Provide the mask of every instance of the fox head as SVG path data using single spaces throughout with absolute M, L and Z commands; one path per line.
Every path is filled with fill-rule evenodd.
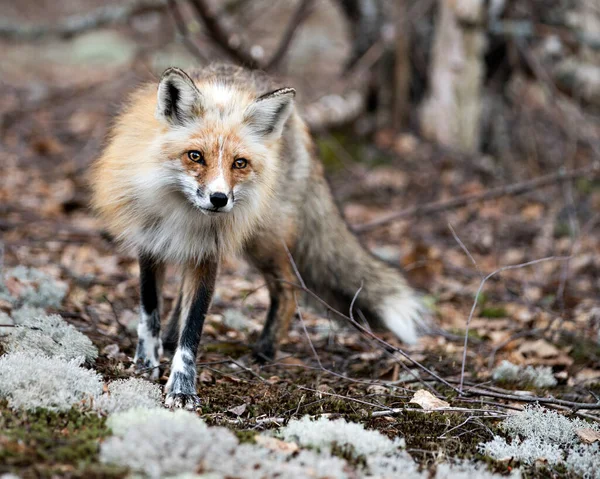
M 173 187 L 178 188 L 187 201 L 204 214 L 211 216 L 227 215 L 241 203 L 251 203 L 257 194 L 266 195 L 273 186 L 278 160 L 278 150 L 284 126 L 292 111 L 295 90 L 291 88 L 279 89 L 257 97 L 253 92 L 226 82 L 210 81 L 196 83 L 182 70 L 170 67 L 161 77 L 158 87 L 155 116 L 162 126 L 160 149 L 161 162 L 158 174 Z

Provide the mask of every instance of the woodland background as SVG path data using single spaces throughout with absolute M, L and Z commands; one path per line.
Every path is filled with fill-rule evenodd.
M 26 0 L 0 3 L 0 240 L 7 298 L 18 296 L 26 281 L 10 275 L 11 267 L 24 266 L 42 271 L 65 287 L 64 301 L 48 308 L 89 337 L 100 353 L 92 366 L 107 380 L 131 377 L 139 295 L 135 256 L 119 250 L 89 210 L 88 170 L 103 147 L 112 120 L 129 92 L 141 82 L 156 79 L 164 69 L 226 61 L 263 69 L 287 79 L 298 91 L 299 109 L 310 124 L 336 198 L 350 225 L 375 254 L 404 269 L 411 282 L 425 293 L 441 331 L 409 349 L 384 332 L 374 335 L 331 320 L 327 312 L 303 308 L 276 362 L 261 367 L 251 362 L 248 346 L 258 335 L 269 301 L 259 275 L 234 257 L 223 266 L 203 338 L 203 353 L 199 360 L 199 394 L 205 401 L 201 417 L 210 425 L 226 425 L 239 435 L 274 427 L 302 415 L 340 415 L 391 437 L 404 436 L 411 459 L 431 475 L 440 462 L 462 458 L 485 460 L 492 470 L 505 472 L 519 465 L 519 459 L 491 460 L 477 447 L 501 432 L 498 418 L 531 402 L 595 423 L 600 419 L 600 5 L 595 0 L 276 0 L 132 0 L 125 2 Z M 64 475 L 72 477 L 109 474 L 98 463 L 98 435 L 87 435 L 89 449 L 58 456 L 57 437 L 68 447 L 82 441 L 81 430 L 92 426 L 87 412 L 70 434 L 71 415 L 44 416 L 38 431 L 34 414 L 13 416 L 8 395 L 0 405 L 0 472 L 15 471 L 27 477 Z M 424 388 L 449 404 L 449 411 L 424 414 L 407 409 L 416 390 Z M 572 477 L 578 474 L 541 456 L 532 461 L 520 460 L 526 475 Z M 5 322 L 17 323 L 14 300 L 0 300 Z M 165 288 L 167 311 L 176 295 L 177 280 L 171 273 Z

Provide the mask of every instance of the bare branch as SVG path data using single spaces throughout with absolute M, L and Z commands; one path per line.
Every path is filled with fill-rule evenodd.
M 248 68 L 260 69 L 262 65 L 240 42 L 234 42 L 234 35 L 230 33 L 219 19 L 217 13 L 210 8 L 205 0 L 189 0 L 192 6 L 203 22 L 212 38 L 230 57 Z
M 207 57 L 203 54 L 195 43 L 190 39 L 189 32 L 185 21 L 177 4 L 176 0 L 168 0 L 169 11 L 173 19 L 178 32 L 184 45 L 190 53 L 203 62 L 207 62 L 208 61 Z
M 517 269 L 549 261 L 564 261 L 569 259 L 569 257 L 559 257 L 553 256 L 551 257 L 543 258 L 524 263 L 513 265 L 504 266 L 496 270 L 484 277 L 481 281 L 475 296 L 472 307 L 467 320 L 465 331 L 463 353 L 461 369 L 461 374 L 459 388 L 459 395 L 463 393 L 464 376 L 466 363 L 469 327 L 481 292 L 487 280 L 500 273 L 508 270 Z
M 276 69 L 287 51 L 296 33 L 298 28 L 310 14 L 313 3 L 313 0 L 302 0 L 292 17 L 278 47 L 265 67 L 266 70 L 271 70 Z
M 600 171 L 600 163 L 595 161 L 592 165 L 578 169 L 567 171 L 560 169 L 556 172 L 523 182 L 500 186 L 481 193 L 472 194 L 460 196 L 443 201 L 438 201 L 424 204 L 402 210 L 364 224 L 353 227 L 353 231 L 357 233 L 365 233 L 395 221 L 402 219 L 427 215 L 461 207 L 474 203 L 495 199 L 506 196 L 514 196 L 522 194 L 547 186 L 579 178 L 597 175 Z
M 167 8 L 167 0 L 134 0 L 123 4 L 107 5 L 85 14 L 72 15 L 52 25 L 27 25 L 10 23 L 5 21 L 0 23 L 0 38 L 5 38 L 17 40 L 35 40 L 44 37 L 68 37 L 80 34 L 90 30 L 110 25 L 118 25 L 127 23 L 131 17 L 150 12 L 163 11 Z

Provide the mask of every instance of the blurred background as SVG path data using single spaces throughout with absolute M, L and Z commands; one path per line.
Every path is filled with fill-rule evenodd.
M 0 233 L 5 264 L 41 267 L 69 284 L 69 294 L 61 314 L 90 333 L 98 344 L 107 345 L 134 328 L 137 297 L 135 257 L 117 250 L 88 209 L 87 171 L 103 145 L 112 120 L 128 94 L 138 83 L 155 80 L 167 66 L 201 66 L 213 61 L 233 62 L 272 72 L 298 89 L 298 106 L 312 129 L 336 197 L 351 225 L 376 255 L 405 268 L 412 282 L 428 293 L 439 321 L 448 334 L 423 343 L 450 358 L 460 350 L 467 317 L 481 277 L 503 266 L 556 257 L 533 266 L 511 270 L 489 281 L 473 320 L 472 373 L 506 358 L 519 364 L 547 364 L 573 385 L 600 376 L 599 328 L 600 324 L 600 181 L 600 4 L 595 0 L 168 0 L 101 1 L 97 0 L 0 1 Z M 264 289 L 242 301 L 261 281 L 235 259 L 225 267 L 207 332 L 208 341 L 244 340 L 256 331 L 232 326 L 246 320 L 260 322 L 268 303 Z M 175 280 L 167 283 L 167 307 L 175 294 Z M 307 317 L 311 332 L 318 332 L 319 318 Z M 298 330 L 289 344 L 305 344 Z M 121 343 L 121 349 L 131 354 L 131 344 Z M 448 375 L 457 363 L 447 360 Z M 327 345 L 327 335 L 313 338 Z M 534 340 L 552 346 L 543 350 Z

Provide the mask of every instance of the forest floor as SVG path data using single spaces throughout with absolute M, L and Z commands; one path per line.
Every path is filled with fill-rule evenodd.
M 598 410 L 583 410 L 580 405 L 599 402 L 600 381 L 600 179 L 584 175 L 575 179 L 484 202 L 473 202 L 427 215 L 412 214 L 359 235 L 368 248 L 386 261 L 403 268 L 411 283 L 424 293 L 440 331 L 407 348 L 386 332 L 376 333 L 388 346 L 323 313 L 303 307 L 273 364 L 259 365 L 251 360 L 250 347 L 260 331 L 268 306 L 268 293 L 260 276 L 239 259 L 230 258 L 221 267 L 215 297 L 205 324 L 198 366 L 202 419 L 235 430 L 241 440 L 251 440 L 255 433 L 304 415 L 342 417 L 406 441 L 406 450 L 423 468 L 433 470 L 441 460 L 467 458 L 489 462 L 491 470 L 507 472 L 516 464 L 485 459 L 477 447 L 499 433 L 499 416 L 535 403 L 600 422 Z M 106 381 L 131 377 L 139 299 L 137 258 L 116 246 L 90 211 L 87 178 L 90 163 L 101 149 L 112 117 L 132 84 L 148 74 L 144 66 L 122 70 L 128 50 L 102 39 L 117 66 L 91 65 L 84 75 L 78 65 L 34 64 L 40 80 L 22 89 L 14 85 L 28 67 L 24 48 L 9 51 L 13 74 L 0 98 L 0 236 L 4 268 L 20 265 L 41 269 L 69 287 L 58 313 L 91 339 L 101 353 L 94 365 Z M 478 194 L 495 187 L 558 171 L 559 167 L 580 168 L 590 165 L 596 153 L 585 144 L 563 151 L 564 165 L 545 160 L 545 146 L 555 138 L 531 136 L 531 152 L 508 166 L 488 156 L 467 157 L 438 149 L 412 135 L 380 131 L 368 143 L 341 132 L 321 135 L 316 140 L 335 194 L 350 225 L 357 228 L 390 213 L 467 194 Z M 73 477 L 122 477 L 126 471 L 98 464 L 98 440 L 108 434 L 103 418 L 94 413 L 15 413 L 0 401 L 0 449 L 5 454 L 0 473 L 14 470 L 24 477 L 59 475 Z M 505 360 L 520 366 L 549 367 L 556 384 L 550 387 L 493 380 L 493 371 Z M 454 411 L 424 413 L 407 407 L 416 390 L 432 388 Z M 176 270 L 168 273 L 164 291 L 165 311 L 169 311 L 178 290 Z M 532 477 L 548 477 L 547 465 L 541 462 L 525 470 Z M 165 361 L 159 383 L 165 384 L 170 366 Z M 10 314 L 12 305 L 0 302 L 0 310 Z M 535 104 L 520 106 L 537 113 Z M 469 342 L 463 365 L 465 335 Z
M 425 293 L 442 333 L 425 337 L 417 346 L 405 347 L 386 332 L 378 333 L 388 347 L 325 314 L 303 308 L 274 363 L 259 366 L 251 360 L 250 347 L 259 332 L 268 306 L 268 295 L 262 279 L 243 262 L 232 257 L 222 267 L 213 304 L 206 320 L 198 366 L 202 416 L 208 423 L 236 429 L 242 438 L 299 416 L 331 414 L 362 423 L 389 436 L 404 436 L 409 454 L 424 467 L 432 467 L 443 458 L 482 458 L 476 446 L 491 439 L 499 420 L 493 416 L 534 401 L 535 396 L 570 414 L 579 410 L 575 404 L 553 404 L 554 398 L 579 403 L 595 403 L 600 393 L 599 303 L 600 289 L 599 218 L 600 182 L 581 178 L 567 185 L 555 185 L 528 193 L 393 222 L 361 236 L 367 246 L 387 261 L 403 267 L 412 283 Z M 68 293 L 58 313 L 93 340 L 101 353 L 94 366 L 107 381 L 134 375 L 132 368 L 139 296 L 136 258 L 113 243 L 87 208 L 88 194 L 85 177 L 90 156 L 76 162 L 67 132 L 34 124 L 34 128 L 12 129 L 6 138 L 22 146 L 21 152 L 0 151 L 2 167 L 0 219 L 5 267 L 20 265 L 38 268 L 68 285 Z M 362 225 L 385 214 L 432 201 L 484 191 L 492 186 L 491 175 L 454 155 L 441 152 L 407 134 L 391 139 L 378 135 L 379 146 L 351 143 L 344 134 L 324 135 L 317 140 L 338 198 L 351 225 Z M 95 459 L 94 443 L 99 437 L 77 430 L 68 441 L 63 435 L 70 416 L 43 416 L 44 427 L 29 436 L 21 450 L 15 446 L 10 463 L 27 476 L 50 475 L 59 471 L 70 476 L 108 473 Z M 493 381 L 491 373 L 505 359 L 517 365 L 549 366 L 557 383 L 553 388 Z M 429 387 L 460 411 L 428 414 L 404 409 L 416 390 Z M 470 323 L 464 376 L 465 394 L 458 395 L 467 321 L 483 277 L 506 266 L 526 263 L 545 258 L 542 262 L 500 272 L 484 283 Z M 16 433 L 30 427 L 35 414 L 13 419 L 5 403 L 0 409 L 6 430 Z M 165 286 L 165 311 L 170 309 L 177 290 L 177 272 L 171 271 Z M 54 110 L 39 110 L 34 117 L 43 124 Z M 109 118 L 87 120 L 92 130 Z M 544 466 L 531 467 L 531 474 L 544 476 Z M 493 470 L 505 471 L 511 464 L 493 463 Z M 164 385 L 170 368 L 166 361 L 160 383 Z M 67 117 L 59 125 L 80 123 Z M 577 160 L 586 165 L 584 151 Z M 3 311 L 10 313 L 10 305 L 2 304 Z

